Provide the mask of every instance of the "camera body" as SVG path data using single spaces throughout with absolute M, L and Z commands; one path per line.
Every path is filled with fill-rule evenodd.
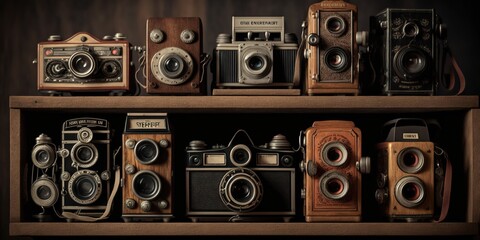
M 245 89 L 269 89 L 282 88 L 287 89 L 298 88 L 300 84 L 299 80 L 294 79 L 296 53 L 298 49 L 297 39 L 295 34 L 289 33 L 285 34 L 284 29 L 284 17 L 244 17 L 232 16 L 232 34 L 220 34 L 217 38 L 217 46 L 215 50 L 213 69 L 214 74 L 215 90 L 225 88 L 242 88 L 238 91 L 245 91 Z M 300 94 L 299 90 L 293 92 Z M 214 91 L 214 96 L 218 92 Z
M 384 215 L 393 220 L 419 221 L 433 218 L 434 210 L 435 193 L 434 182 L 435 175 L 434 154 L 434 143 L 430 141 L 429 136 L 428 128 L 424 120 L 420 119 L 396 119 L 386 124 L 385 127 L 389 131 L 385 141 L 377 144 L 378 155 L 377 170 L 377 189 L 375 196 L 377 201 L 383 209 Z
M 43 210 L 38 214 L 32 216 L 40 221 L 44 221 L 52 217 L 52 213 L 48 213 L 46 209 L 54 208 L 58 200 L 60 193 L 56 181 L 57 159 L 57 148 L 52 142 L 51 138 L 44 134 L 40 134 L 36 139 L 36 143 L 32 149 L 31 157 L 33 165 L 32 168 L 32 175 L 30 192 L 31 200 Z
M 357 5 L 339 0 L 326 0 L 310 5 L 308 11 L 305 58 L 307 58 L 306 91 L 307 95 L 330 94 L 350 94 L 357 95 L 359 91 L 359 73 L 358 64 L 359 54 L 356 37 L 357 31 Z
M 106 119 L 92 118 L 77 118 L 68 120 L 63 123 L 62 136 L 62 169 L 60 178 L 62 183 L 62 211 L 74 211 L 81 215 L 85 215 L 94 217 L 102 214 L 107 209 L 107 202 L 111 193 L 111 187 L 110 185 L 112 164 L 111 163 L 111 132 L 109 123 Z
M 296 161 L 302 156 L 298 150 L 293 150 L 290 144 L 282 134 L 276 135 L 271 142 L 262 146 L 255 146 L 246 131 L 238 129 L 227 146 L 217 145 L 208 148 L 204 141 L 192 140 L 186 150 L 187 154 L 186 183 L 186 213 L 194 222 L 204 218 L 210 219 L 217 218 L 222 220 L 235 221 L 261 220 L 268 218 L 289 221 L 296 215 L 296 182 Z
M 166 114 L 162 113 L 129 113 L 126 120 L 125 129 L 123 136 L 123 161 L 122 165 L 123 173 L 123 182 L 122 217 L 125 221 L 148 220 L 162 219 L 166 221 L 173 217 L 172 209 L 173 205 L 172 194 L 173 189 L 172 184 L 173 180 L 172 155 L 172 136 L 168 119 Z
M 361 131 L 350 121 L 333 121 L 318 121 L 314 122 L 312 127 L 308 128 L 305 133 L 305 161 L 302 168 L 305 172 L 304 177 L 305 199 L 305 207 L 304 214 L 307 222 L 337 221 L 360 221 L 362 212 L 362 177 L 361 173 L 370 173 L 370 159 L 367 157 L 361 158 Z
M 382 93 L 386 95 L 434 95 L 436 90 L 439 76 L 437 75 L 439 56 L 437 42 L 439 38 L 443 38 L 446 32 L 440 24 L 438 18 L 433 9 L 396 9 L 389 8 L 370 18 L 370 47 L 372 63 L 375 67 L 376 81 L 379 83 Z
M 203 42 L 202 23 L 200 18 L 196 17 L 179 17 L 177 18 L 148 18 L 146 25 L 146 79 L 147 83 L 146 89 L 147 93 L 156 94 L 154 93 L 162 94 L 203 95 L 206 91 L 207 80 L 203 70 L 205 63 L 202 58 L 203 50 Z
M 117 33 L 114 37 L 106 36 L 103 41 L 90 34 L 84 32 L 78 32 L 63 42 L 59 35 L 53 35 L 49 37 L 48 41 L 38 43 L 38 51 L 37 55 L 38 71 L 37 89 L 42 92 L 56 93 L 71 92 L 117 92 L 122 93 L 130 91 L 130 54 L 131 56 L 130 44 L 121 33 Z

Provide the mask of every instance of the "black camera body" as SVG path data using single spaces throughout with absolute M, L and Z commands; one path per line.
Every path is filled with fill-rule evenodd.
M 111 177 L 111 151 L 110 147 L 111 141 L 111 133 L 108 121 L 104 119 L 92 118 L 77 118 L 64 121 L 62 132 L 62 150 L 66 154 L 62 154 L 61 188 L 62 196 L 61 201 L 62 211 L 77 211 L 79 215 L 96 216 L 100 215 L 106 209 L 111 190 L 110 181 Z
M 186 183 L 186 213 L 194 222 L 204 218 L 212 219 L 216 217 L 222 219 L 226 219 L 230 221 L 261 220 L 265 218 L 282 219 L 289 222 L 296 214 L 296 171 L 297 161 L 302 158 L 300 151 L 292 149 L 290 144 L 283 135 L 276 135 L 270 143 L 256 147 L 246 131 L 238 129 L 227 146 L 215 145 L 210 148 L 202 141 L 191 141 L 186 150 L 187 154 Z
M 296 35 L 291 33 L 284 33 L 284 17 L 240 17 L 232 16 L 232 34 L 220 34 L 217 38 L 217 46 L 215 50 L 213 67 L 215 88 L 219 89 L 226 88 L 256 89 L 277 88 L 299 88 L 299 82 L 294 80 L 295 60 L 298 47 Z M 217 91 L 214 91 L 214 95 L 217 95 Z
M 434 95 L 436 90 L 439 74 L 437 74 L 439 57 L 439 51 L 437 42 L 440 38 L 444 38 L 445 30 L 439 23 L 439 18 L 435 13 L 434 9 L 396 9 L 388 8 L 374 16 L 370 17 L 370 39 L 371 57 L 373 66 L 377 66 L 375 70 L 376 80 L 383 94 L 388 95 Z

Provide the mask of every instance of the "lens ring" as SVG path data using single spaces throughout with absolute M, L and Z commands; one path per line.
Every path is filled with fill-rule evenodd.
M 335 167 L 339 167 L 345 165 L 348 159 L 348 151 L 345 145 L 339 142 L 329 142 L 322 147 L 321 152 L 322 160 L 327 164 L 330 166 Z
M 192 58 L 189 53 L 182 49 L 175 47 L 171 47 L 169 48 L 165 48 L 155 53 L 151 60 L 151 71 L 155 78 L 162 83 L 169 85 L 179 85 L 184 83 L 189 80 L 193 73 L 194 69 L 194 62 Z M 172 71 L 171 65 L 167 69 L 166 61 L 173 61 L 169 64 L 177 63 L 179 67 Z
M 155 172 L 148 170 L 141 170 L 135 174 L 131 181 L 132 185 L 132 190 L 135 195 L 139 198 L 143 200 L 151 200 L 155 198 L 160 194 L 162 186 L 161 181 L 157 174 Z
M 246 168 L 236 168 L 227 172 L 222 178 L 219 185 L 219 194 L 222 201 L 230 210 L 237 212 L 248 212 L 254 210 L 261 202 L 263 195 L 263 187 L 259 178 L 255 172 Z
M 110 60 L 102 62 L 101 66 L 102 74 L 107 78 L 115 78 L 120 76 L 122 72 L 121 64 L 117 61 L 113 60 Z
M 145 165 L 151 164 L 157 160 L 159 156 L 160 150 L 158 144 L 154 141 L 150 139 L 143 139 L 139 141 L 135 144 L 134 150 L 135 158 L 142 164 L 147 164 Z
M 349 182 L 346 176 L 341 173 L 337 171 L 331 170 L 322 175 L 320 179 L 320 191 L 323 195 L 329 199 L 334 200 L 340 200 L 346 197 L 349 191 Z
M 425 186 L 423 182 L 419 178 L 412 176 L 409 176 L 402 178 L 396 183 L 395 188 L 395 197 L 398 202 L 403 206 L 407 208 L 411 208 L 416 207 L 422 204 L 425 199 Z
M 70 56 L 68 63 L 69 68 L 73 75 L 79 78 L 84 78 L 88 77 L 94 73 L 96 67 L 96 63 L 94 58 L 90 53 L 83 51 L 79 51 L 74 53 Z
M 82 127 L 82 128 L 78 130 L 77 136 L 77 140 L 83 143 L 88 143 L 92 141 L 93 139 L 93 132 L 90 128 L 84 127 Z
M 418 35 L 419 33 L 419 29 L 418 25 L 413 22 L 408 22 L 406 23 L 405 23 L 402 30 L 404 35 L 408 37 L 414 37 Z
M 73 162 L 75 162 L 79 167 L 84 168 L 89 168 L 93 166 L 97 161 L 99 156 L 97 147 L 94 144 L 90 143 L 86 143 L 78 142 L 72 147 L 70 156 L 71 156 Z
M 42 176 L 33 183 L 31 189 L 31 195 L 32 199 L 38 206 L 45 207 L 50 207 L 54 205 L 57 201 L 59 196 L 59 191 L 55 183 L 50 179 L 46 177 Z
M 239 80 L 241 83 L 252 84 L 270 84 L 273 80 L 273 46 L 269 43 L 262 44 L 258 43 L 254 44 L 244 43 L 239 46 L 238 62 L 239 76 Z
M 50 167 L 55 163 L 56 159 L 56 154 L 54 148 L 49 144 L 41 144 L 37 145 L 33 148 L 31 156 L 33 164 L 37 167 L 41 169 L 45 169 Z
M 70 197 L 76 202 L 80 204 L 85 205 L 91 204 L 98 200 L 101 194 L 102 190 L 102 184 L 101 179 L 98 174 L 94 171 L 90 170 L 81 170 L 73 173 L 68 183 L 68 192 Z
M 236 167 L 241 167 L 245 166 L 249 164 L 252 158 L 252 154 L 251 151 L 248 146 L 247 146 L 243 144 L 238 144 L 233 147 L 230 152 L 230 159 L 233 165 L 238 166 Z
M 408 148 L 406 148 L 402 150 L 399 154 L 397 158 L 397 164 L 400 169 L 404 172 L 406 173 L 413 174 L 417 173 L 421 171 L 423 167 L 425 162 L 425 158 L 423 153 L 420 149 L 412 147 Z
M 416 79 L 425 75 L 430 67 L 430 63 L 431 63 L 429 54 L 423 50 L 417 47 L 410 46 L 405 46 L 401 48 L 395 53 L 393 61 L 393 67 L 396 74 L 400 77 L 404 79 Z
M 335 72 L 342 72 L 346 70 L 349 67 L 350 63 L 349 58 L 349 54 L 343 49 L 339 47 L 333 47 L 328 49 L 327 49 L 324 55 L 324 62 L 326 66 L 330 69 Z
M 340 36 L 344 34 L 346 30 L 346 23 L 344 19 L 341 16 L 337 15 L 331 15 L 333 16 L 329 16 L 325 21 L 325 27 L 332 35 L 336 37 Z

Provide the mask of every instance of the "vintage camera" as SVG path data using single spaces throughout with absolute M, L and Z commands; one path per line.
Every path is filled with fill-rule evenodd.
M 36 143 L 33 148 L 31 153 L 31 157 L 33 165 L 32 168 L 31 187 L 30 192 L 31 198 L 35 204 L 39 206 L 42 210 L 40 213 L 32 215 L 34 218 L 42 221 L 50 220 L 53 216 L 55 211 L 54 209 L 60 194 L 56 181 L 57 179 L 56 173 L 57 169 L 57 147 L 52 142 L 51 138 L 45 134 L 40 134 L 36 139 Z M 49 212 L 48 209 L 53 209 L 53 212 Z
M 385 141 L 377 144 L 378 155 L 377 168 L 377 188 L 375 195 L 377 201 L 383 209 L 383 213 L 391 220 L 397 220 L 416 221 L 432 219 L 434 214 L 435 188 L 434 189 L 435 169 L 435 148 L 434 143 L 430 141 L 428 126 L 423 119 L 396 119 L 386 123 L 384 128 L 388 134 Z
M 223 88 L 242 88 L 235 92 L 239 94 L 245 93 L 250 94 L 246 89 L 263 89 L 284 88 L 295 95 L 300 95 L 300 89 L 293 89 L 299 87 L 300 83 L 299 79 L 294 80 L 295 62 L 296 54 L 298 49 L 297 38 L 293 33 L 284 34 L 284 17 L 238 17 L 232 16 L 232 34 L 220 34 L 217 38 L 217 45 L 214 55 L 214 63 L 213 67 L 215 87 L 213 94 L 220 95 L 224 92 L 232 92 L 232 90 L 222 91 Z M 278 90 L 279 95 L 285 93 L 285 91 Z
M 357 95 L 359 92 L 359 69 L 358 65 L 359 57 L 359 52 L 357 43 L 365 42 L 366 35 L 357 34 L 357 6 L 342 0 L 326 0 L 310 5 L 308 12 L 307 24 L 304 28 L 306 40 L 306 44 L 305 57 L 307 58 L 306 91 L 307 95 L 328 94 L 350 94 Z
M 305 162 L 302 163 L 301 168 L 304 172 L 305 209 L 304 211 L 306 222 L 338 221 L 360 221 L 362 214 L 362 177 L 361 173 L 370 173 L 370 157 L 361 157 L 361 146 L 362 140 L 361 131 L 350 121 L 315 121 L 312 126 L 305 131 Z
M 207 81 L 204 68 L 208 62 L 208 58 L 203 53 L 203 42 L 202 23 L 200 18 L 196 17 L 180 17 L 178 18 L 151 18 L 147 19 L 146 28 L 146 76 L 147 84 L 146 89 L 147 93 L 171 94 L 194 95 L 201 95 L 205 94 Z
M 125 131 L 123 135 L 123 184 L 123 195 L 122 218 L 126 221 L 134 221 L 163 219 L 164 221 L 168 221 L 173 217 L 172 210 L 173 205 L 172 194 L 173 167 L 172 164 L 172 137 L 168 120 L 167 115 L 163 113 L 129 113 L 126 120 Z
M 75 93 L 80 92 L 84 93 L 91 92 L 107 92 L 112 94 L 122 94 L 129 91 L 132 84 L 130 84 L 130 56 L 131 54 L 130 45 L 123 34 L 117 33 L 114 37 L 106 36 L 101 40 L 86 32 L 80 32 L 75 34 L 63 42 L 59 35 L 53 35 L 49 37 L 47 42 L 39 42 L 38 47 L 37 63 L 38 65 L 38 82 L 37 89 L 42 92 L 46 92 L 52 94 L 62 94 L 66 92 Z
M 301 156 L 301 151 L 294 150 L 283 134 L 276 135 L 267 145 L 255 146 L 247 132 L 239 129 L 234 135 L 228 145 L 215 145 L 208 148 L 204 141 L 197 140 L 191 141 L 186 149 L 187 155 L 186 182 L 186 214 L 194 221 L 215 219 L 233 221 L 261 221 L 266 219 L 290 221 L 296 215 L 296 167 Z
M 62 183 L 62 209 L 64 212 L 74 212 L 79 215 L 91 217 L 97 217 L 108 211 L 107 204 L 111 194 L 111 171 L 112 167 L 111 158 L 111 132 L 108 121 L 104 119 L 94 118 L 77 118 L 68 120 L 63 123 L 62 136 L 62 169 L 60 178 Z
M 370 18 L 370 48 L 372 63 L 375 68 L 376 81 L 380 86 L 382 93 L 386 95 L 434 95 L 440 74 L 437 74 L 438 68 L 438 62 L 440 58 L 437 41 L 446 37 L 446 29 L 445 25 L 441 24 L 433 9 L 396 9 L 389 8 Z

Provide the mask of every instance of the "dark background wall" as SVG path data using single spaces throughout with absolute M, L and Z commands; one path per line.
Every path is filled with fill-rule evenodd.
M 9 124 L 8 97 L 12 95 L 38 95 L 36 88 L 36 65 L 31 63 L 36 56 L 37 43 L 46 40 L 51 34 L 61 34 L 65 39 L 82 30 L 100 37 L 120 32 L 124 33 L 133 45 L 145 45 L 145 22 L 148 17 L 185 16 L 198 16 L 203 20 L 204 38 L 204 51 L 211 53 L 215 45 L 215 37 L 222 32 L 231 33 L 231 16 L 263 15 L 267 16 L 280 15 L 285 16 L 286 32 L 295 32 L 299 37 L 301 21 L 305 18 L 308 6 L 318 1 L 312 0 L 180 0 L 173 1 L 155 0 L 43 0 L 31 1 L 23 0 L 1 0 L 0 5 L 0 109 L 0 207 L 0 238 L 8 239 L 9 203 Z M 475 95 L 479 93 L 478 68 L 480 67 L 477 58 L 480 54 L 478 42 L 480 20 L 474 1 L 462 0 L 373 0 L 353 1 L 359 7 L 359 30 L 366 30 L 368 26 L 368 17 L 377 13 L 387 7 L 412 8 L 434 8 L 448 26 L 449 42 L 467 79 L 467 89 L 465 94 Z

